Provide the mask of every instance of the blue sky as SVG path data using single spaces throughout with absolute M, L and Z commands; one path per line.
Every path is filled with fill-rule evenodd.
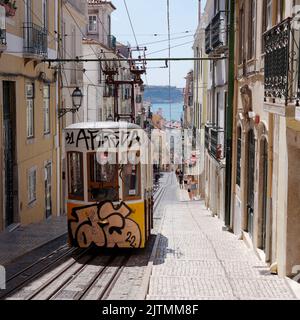
M 126 0 L 137 38 L 139 44 L 148 48 L 147 54 L 151 57 L 168 57 L 168 50 L 153 54 L 150 53 L 168 48 L 168 41 L 154 44 L 148 44 L 148 43 L 167 39 L 167 0 Z M 170 0 L 171 38 L 180 38 L 171 41 L 171 46 L 184 45 L 176 48 L 173 48 L 171 52 L 172 57 L 193 57 L 192 47 L 193 43 L 193 35 L 197 27 L 198 7 L 198 0 Z M 117 9 L 112 16 L 112 33 L 117 37 L 118 41 L 125 43 L 129 42 L 133 46 L 135 46 L 135 41 L 133 36 L 123 0 L 111 0 Z M 154 62 L 148 64 L 147 80 L 149 85 L 168 85 L 168 69 L 163 69 L 157 68 L 164 65 L 164 62 Z M 187 73 L 193 66 L 193 62 L 173 62 L 171 66 L 172 74 L 172 85 L 180 87 L 184 87 L 185 82 L 184 78 Z M 158 37 L 153 35 L 158 33 Z

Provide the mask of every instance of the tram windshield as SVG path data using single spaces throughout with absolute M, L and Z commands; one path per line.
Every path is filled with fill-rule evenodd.
M 99 155 L 96 153 L 88 153 L 88 181 L 89 201 L 97 201 L 106 200 L 117 201 L 119 197 L 118 192 L 119 192 L 118 181 L 118 164 L 114 160 L 112 164 L 108 159 L 112 156 L 107 153 L 102 155 L 102 159 L 99 159 Z M 115 153 L 112 157 L 116 157 Z M 106 161 L 105 161 L 104 157 L 107 157 Z

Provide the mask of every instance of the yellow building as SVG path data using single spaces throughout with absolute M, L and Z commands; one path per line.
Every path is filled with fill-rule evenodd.
M 57 178 L 56 169 L 58 145 L 56 137 L 56 73 L 48 68 L 48 64 L 41 62 L 45 58 L 56 58 L 57 44 L 56 26 L 58 19 L 58 0 L 26 0 L 17 2 L 17 8 L 0 1 L 0 129 L 0 160 L 0 203 L 1 207 L 0 216 L 0 231 L 12 229 L 19 224 L 26 224 L 43 220 L 53 215 L 57 215 Z

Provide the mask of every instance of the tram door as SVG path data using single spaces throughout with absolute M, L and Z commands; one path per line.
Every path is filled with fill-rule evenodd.
M 51 170 L 51 163 L 48 163 L 45 167 L 45 208 L 46 218 L 49 218 L 52 214 L 52 207 L 51 190 L 51 175 L 52 177 Z
M 5 223 L 7 227 L 16 222 L 15 219 L 15 212 L 17 208 L 17 187 L 16 174 L 14 174 L 15 158 L 15 147 L 16 143 L 15 138 L 15 127 L 16 123 L 15 118 L 15 82 L 3 81 L 3 110 L 4 142 L 4 165 L 5 169 L 4 174 L 5 196 Z
M 255 172 L 254 174 L 255 168 L 255 141 L 254 134 L 253 130 L 250 130 L 248 136 L 248 186 L 247 203 L 248 225 L 248 231 L 252 239 L 253 235 L 253 231 L 254 213 L 254 178 Z

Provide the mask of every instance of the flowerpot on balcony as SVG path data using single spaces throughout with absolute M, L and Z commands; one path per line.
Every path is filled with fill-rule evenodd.
M 6 16 L 10 17 L 15 16 L 16 10 L 15 6 L 14 8 L 13 5 L 13 4 L 9 2 L 7 3 L 1 2 L 3 3 L 0 3 L 5 9 L 6 15 Z

